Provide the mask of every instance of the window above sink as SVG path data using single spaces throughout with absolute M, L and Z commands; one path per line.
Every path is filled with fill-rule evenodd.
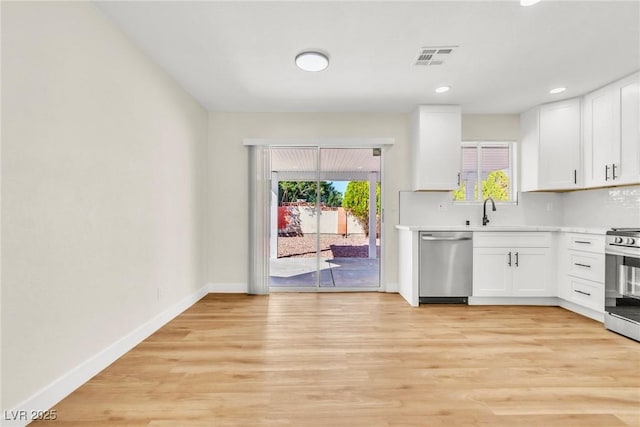
M 484 142 L 462 142 L 461 147 L 461 164 L 459 178 L 459 189 L 452 191 L 453 203 L 468 204 L 478 204 L 488 197 L 493 198 L 496 203 L 507 204 L 517 204 L 516 165 L 515 142 Z

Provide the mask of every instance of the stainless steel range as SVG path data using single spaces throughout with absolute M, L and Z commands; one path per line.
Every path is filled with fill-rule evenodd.
M 606 232 L 605 251 L 606 262 L 605 269 L 605 324 L 606 328 L 640 342 L 640 228 L 614 228 Z

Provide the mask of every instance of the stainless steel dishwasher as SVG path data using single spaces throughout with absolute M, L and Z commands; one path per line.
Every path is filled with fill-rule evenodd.
M 419 303 L 467 303 L 472 291 L 472 264 L 473 252 L 471 232 L 425 232 L 419 234 L 420 239 L 419 256 L 420 260 L 419 271 Z

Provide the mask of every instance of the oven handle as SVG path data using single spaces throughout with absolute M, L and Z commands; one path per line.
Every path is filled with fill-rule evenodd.
M 611 243 L 609 243 L 605 248 L 605 255 L 622 256 L 624 257 L 639 258 L 639 254 L 638 254 L 637 250 L 631 250 L 627 247 Z

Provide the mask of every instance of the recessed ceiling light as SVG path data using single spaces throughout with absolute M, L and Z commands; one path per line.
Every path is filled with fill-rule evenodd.
M 450 90 L 451 89 L 450 86 L 442 86 L 435 89 L 436 94 L 437 93 L 444 93 Z
M 327 55 L 321 52 L 317 51 L 305 51 L 298 54 L 295 59 L 295 63 L 301 70 L 313 72 L 321 71 L 327 68 L 329 64 L 329 59 Z
M 548 92 L 551 94 L 558 94 L 563 92 L 567 89 L 564 87 L 559 87 L 552 89 Z
M 520 5 L 524 7 L 531 6 L 536 4 L 541 1 L 539 0 L 520 0 Z

